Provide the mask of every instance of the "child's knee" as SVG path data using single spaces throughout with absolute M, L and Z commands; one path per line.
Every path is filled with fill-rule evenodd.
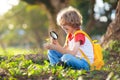
M 61 59 L 61 61 L 66 62 L 69 60 L 71 59 L 69 58 L 73 55 L 69 54 L 64 54 Z
M 58 52 L 55 50 L 48 50 L 48 55 L 51 56 L 57 55 Z
M 53 50 L 48 50 L 48 53 L 53 53 L 55 51 Z
M 48 53 L 52 53 L 56 50 L 48 50 Z

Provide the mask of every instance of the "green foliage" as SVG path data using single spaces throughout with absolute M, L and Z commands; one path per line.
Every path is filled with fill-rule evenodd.
M 4 47 L 4 45 L 8 47 L 10 46 L 15 47 L 29 48 L 33 47 L 31 48 L 38 47 L 42 47 L 43 44 L 45 39 L 48 37 L 48 31 L 47 33 L 48 25 L 48 18 L 47 18 L 45 10 L 36 5 L 35 6 L 31 6 L 21 1 L 18 6 L 13 7 L 10 11 L 9 11 L 1 18 L 0 19 L 0 27 L 1 25 L 0 30 L 1 35 L 0 37 L 0 41 L 3 45 Z
M 87 73 L 83 71 L 70 70 L 72 69 L 70 69 L 64 70 L 62 66 L 49 66 L 49 64 L 46 60 L 44 63 L 44 65 L 38 64 L 33 63 L 31 60 L 25 60 L 25 58 L 23 57 L 18 58 L 20 59 L 16 58 L 14 58 L 16 59 L 12 61 L 8 59 L 4 61 L 1 62 L 0 67 L 1 68 L 6 70 L 11 76 L 10 78 L 18 78 L 20 75 L 21 77 L 28 76 L 26 77 L 31 78 L 35 76 L 45 76 L 47 73 L 49 76 L 48 78 L 54 77 L 54 79 L 68 79 L 66 78 L 71 79 L 76 79 L 81 75 Z
M 18 57 L 15 53 L 16 56 L 12 55 L 13 56 L 9 55 L 2 55 L 0 58 L 0 68 L 4 69 L 9 75 L 5 75 L 9 77 L 7 78 L 6 76 L 6 79 L 12 80 L 10 79 L 16 80 L 20 78 L 20 77 L 29 78 L 33 78 L 35 80 L 37 75 L 37 77 L 41 77 L 41 78 L 47 75 L 49 77 L 45 77 L 48 79 L 52 78 L 57 79 L 77 79 L 80 75 L 85 74 L 86 74 L 86 71 L 81 70 L 79 71 L 75 70 L 71 70 L 70 68 L 65 69 L 64 70 L 62 66 L 50 66 L 48 62 L 49 61 L 44 60 L 44 63 L 42 63 L 36 64 L 36 62 L 32 62 L 32 60 L 28 60 L 24 58 L 26 57 L 22 55 L 18 55 Z M 9 53 L 12 53 L 12 50 L 9 50 Z M 3 79 L 2 76 L 1 79 Z M 16 50 L 18 49 L 13 49 Z
M 35 4 L 35 0 L 22 0 L 30 4 Z
M 7 57 L 16 55 L 21 54 L 35 54 L 39 52 L 40 51 L 42 50 L 38 49 L 29 49 L 15 48 L 5 48 L 7 49 L 0 48 L 0 55 L 5 56 L 9 56 Z M 42 52 L 41 51 L 41 53 L 42 53 Z
M 0 77 L 0 79 L 5 80 L 3 79 L 10 80 L 23 80 L 30 79 L 34 80 L 39 79 L 45 80 L 43 79 L 60 80 L 76 80 L 80 79 L 87 80 L 104 80 L 108 78 L 115 80 L 119 79 L 120 75 L 119 76 L 120 68 L 120 64 L 115 63 L 115 61 L 112 62 L 112 64 L 114 65 L 109 64 L 111 63 L 111 60 L 109 63 L 110 55 L 110 51 L 106 50 L 102 51 L 104 52 L 105 66 L 103 67 L 101 71 L 92 71 L 78 70 L 74 70 L 70 68 L 65 68 L 65 69 L 61 66 L 50 66 L 48 61 L 44 59 L 41 59 L 39 63 L 35 61 L 33 62 L 32 58 L 28 59 L 26 59 L 26 56 L 28 55 L 23 54 L 25 55 L 21 54 L 17 55 L 17 52 L 16 54 L 11 56 L 12 55 L 1 55 L 0 58 L 0 72 L 2 68 L 4 70 L 5 70 L 7 74 L 6 74 L 3 72 L 0 73 L 0 75 L 3 74 L 7 76 L 5 77 Z M 8 53 L 12 53 L 13 51 L 11 50 L 10 49 Z M 115 74 L 112 74 L 112 77 L 109 77 L 110 74 L 111 76 L 111 72 Z M 35 55 L 36 54 L 31 54 L 33 55 L 29 55 L 31 56 Z M 18 49 L 13 49 L 14 51 Z M 33 52 L 38 52 L 34 50 Z M 37 58 L 37 55 L 36 57 L 34 56 L 34 58 Z M 23 51 L 18 50 L 21 52 Z M 103 76 L 104 74 L 104 78 Z M 41 63 L 42 62 L 44 63 Z
M 106 64 L 106 61 L 108 61 L 110 55 L 110 51 L 108 50 L 103 50 L 103 58 Z
M 105 66 L 103 68 L 104 71 L 111 71 L 112 72 L 112 74 L 114 73 L 114 75 L 112 75 L 112 77 L 111 76 L 112 80 L 114 80 L 114 78 L 118 77 L 118 74 L 120 74 L 120 67 L 119 66 L 120 66 L 120 62 L 119 59 L 120 59 L 120 42 L 116 40 L 115 41 L 111 41 L 108 48 L 102 52 L 104 53 L 104 61 L 105 61 Z M 118 73 L 117 75 L 116 73 Z M 115 79 L 116 80 L 116 79 Z
M 120 53 L 120 41 L 116 40 L 112 41 L 111 41 L 110 45 L 110 49 L 118 53 Z
M 90 1 L 88 0 L 81 1 L 75 0 L 70 0 L 70 5 L 74 6 L 75 7 L 80 10 L 81 13 L 83 17 L 83 25 L 84 25 L 89 21 L 88 16 L 89 16 L 89 12 L 88 12 L 90 8 L 89 9 Z
M 107 59 L 112 60 L 114 60 L 114 56 L 117 60 L 117 56 L 118 58 L 120 55 L 119 56 L 120 52 L 120 41 L 116 40 L 112 41 L 111 41 L 108 48 L 103 50 L 103 54 L 105 62 L 109 60 Z

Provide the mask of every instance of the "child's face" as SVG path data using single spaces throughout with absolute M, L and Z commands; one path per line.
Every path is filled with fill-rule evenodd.
M 70 26 L 66 25 L 61 27 L 63 28 L 62 29 L 67 33 L 73 33 L 74 29 Z

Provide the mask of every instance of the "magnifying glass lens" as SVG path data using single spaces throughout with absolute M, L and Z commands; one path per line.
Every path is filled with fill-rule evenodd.
M 50 34 L 51 37 L 56 40 L 57 38 L 58 40 L 58 35 L 55 33 L 57 32 L 51 31 Z

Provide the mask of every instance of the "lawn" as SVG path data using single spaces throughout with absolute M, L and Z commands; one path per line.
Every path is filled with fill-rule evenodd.
M 12 48 L 8 48 L 4 50 L 1 47 L 0 50 L 0 80 L 120 80 L 120 58 L 119 47 L 118 47 L 117 51 L 115 47 L 114 49 L 113 46 L 117 45 L 112 43 L 110 48 L 103 51 L 104 58 L 105 64 L 105 66 L 99 71 L 94 70 L 94 71 L 76 70 L 71 69 L 69 68 L 65 68 L 65 69 L 61 66 L 50 66 L 49 63 L 47 56 L 47 51 L 44 51 L 39 49 L 31 50 Z

